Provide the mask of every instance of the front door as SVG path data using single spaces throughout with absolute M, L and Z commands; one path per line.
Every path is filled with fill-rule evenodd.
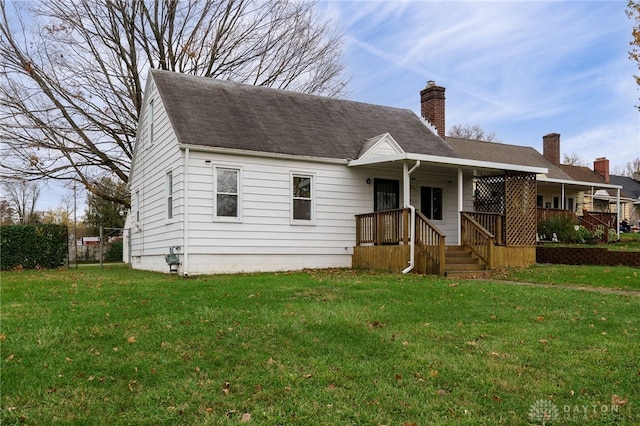
M 374 211 L 381 211 L 397 209 L 399 208 L 400 185 L 398 180 L 380 179 L 374 179 Z

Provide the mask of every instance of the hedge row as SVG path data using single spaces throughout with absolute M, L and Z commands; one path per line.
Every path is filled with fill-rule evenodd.
M 65 225 L 43 224 L 41 225 L 13 225 L 0 227 L 0 269 L 5 270 L 19 268 L 31 269 L 36 268 L 55 268 L 64 265 L 68 249 L 68 230 Z

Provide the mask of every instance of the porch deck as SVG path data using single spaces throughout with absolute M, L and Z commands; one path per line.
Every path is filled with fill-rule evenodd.
M 481 271 L 488 271 L 501 266 L 527 266 L 535 263 L 535 244 L 526 246 L 506 246 L 506 223 L 504 215 L 492 213 L 460 212 L 461 244 L 455 241 L 450 245 L 446 245 L 446 235 L 431 221 L 417 211 L 415 218 L 414 272 L 424 274 L 459 276 L 460 270 L 468 272 L 467 276 L 479 276 Z M 352 263 L 354 268 L 380 269 L 398 272 L 405 270 L 410 263 L 411 233 L 410 209 L 397 209 L 356 215 L 356 243 Z M 461 262 L 453 259 L 460 259 L 459 250 L 468 253 L 468 257 Z M 456 251 L 456 255 L 447 257 L 447 252 Z M 468 266 L 473 263 L 479 267 Z

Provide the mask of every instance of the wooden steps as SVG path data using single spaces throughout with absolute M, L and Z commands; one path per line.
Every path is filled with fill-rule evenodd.
M 445 254 L 445 276 L 449 278 L 489 278 L 491 271 L 486 268 L 486 265 L 482 264 L 478 259 L 474 257 L 472 253 L 461 246 L 447 246 Z

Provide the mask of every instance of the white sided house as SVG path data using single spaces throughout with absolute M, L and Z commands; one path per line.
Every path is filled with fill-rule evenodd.
M 496 265 L 496 246 L 525 248 L 522 263 L 535 263 L 535 226 L 522 225 L 535 222 L 535 176 L 547 169 L 464 158 L 434 132 L 433 127 L 409 110 L 310 95 L 152 69 L 147 81 L 130 178 L 132 206 L 127 220 L 129 231 L 129 258 L 132 268 L 168 272 L 170 268 L 181 275 L 292 270 L 351 266 L 445 274 L 445 252 L 454 247 L 463 247 L 486 269 Z M 477 213 L 474 203 L 478 181 L 490 177 L 486 193 L 494 201 L 490 211 Z M 422 93 L 423 110 L 431 101 L 444 102 L 444 90 L 431 83 Z M 168 265 L 167 254 L 176 254 L 174 265 Z M 478 249 L 482 237 L 488 248 Z

